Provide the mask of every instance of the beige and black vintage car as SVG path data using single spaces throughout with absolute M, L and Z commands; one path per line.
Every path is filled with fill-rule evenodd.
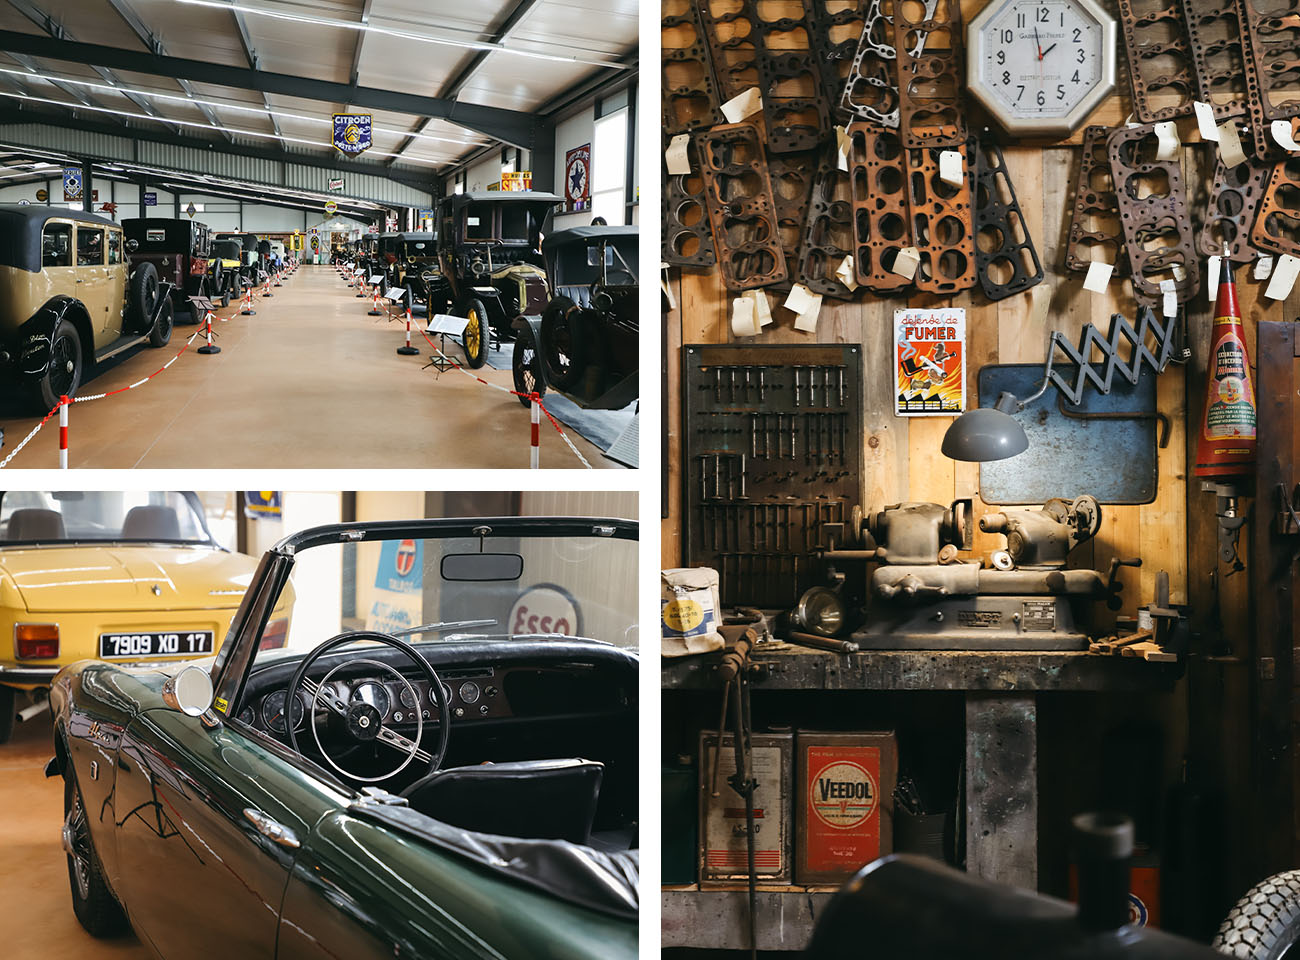
M 152 264 L 128 265 L 120 224 L 97 215 L 53 207 L 0 204 L 0 367 L 8 368 L 28 394 L 47 411 L 63 396 L 73 396 L 83 380 L 92 376 L 97 363 L 145 341 L 157 348 L 166 345 L 172 333 L 173 312 L 168 289 Z

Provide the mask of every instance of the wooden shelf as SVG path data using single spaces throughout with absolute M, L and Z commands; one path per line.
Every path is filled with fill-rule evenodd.
M 661 926 L 662 946 L 741 950 L 748 949 L 748 896 L 746 887 L 719 889 L 703 888 L 694 885 L 666 887 L 661 891 Z M 800 951 L 805 948 L 815 922 L 834 894 L 835 888 L 759 885 L 756 914 L 758 950 L 771 951 Z

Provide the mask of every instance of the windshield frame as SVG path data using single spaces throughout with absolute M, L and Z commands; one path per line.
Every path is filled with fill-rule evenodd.
M 468 539 L 478 537 L 561 538 L 604 538 L 635 542 L 639 540 L 639 522 L 615 518 L 546 517 L 475 517 L 393 521 L 366 521 L 332 524 L 309 528 L 284 538 L 265 553 L 232 621 L 225 640 L 210 670 L 216 695 L 213 703 L 237 704 L 256 659 L 256 646 L 290 575 L 298 552 L 320 546 L 405 539 Z
M 207 524 L 206 512 L 195 491 L 149 491 L 148 492 L 175 493 L 181 496 L 193 512 L 206 540 L 186 539 L 135 538 L 109 537 L 13 540 L 0 540 L 0 550 L 17 547 L 54 547 L 87 546 L 110 544 L 160 544 L 195 547 L 211 547 L 227 552 L 226 548 L 217 543 Z M 0 507 L 3 507 L 3 498 L 11 491 L 0 491 Z M 54 494 L 65 491 L 47 491 Z

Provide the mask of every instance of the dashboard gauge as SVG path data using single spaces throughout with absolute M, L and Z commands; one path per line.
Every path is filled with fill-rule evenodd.
M 443 682 L 442 687 L 447 703 L 450 704 L 453 698 L 453 692 L 448 683 Z M 430 701 L 436 703 L 436 699 L 430 690 Z
M 478 685 L 472 681 L 465 681 L 459 688 L 459 695 L 462 702 L 466 704 L 473 704 L 479 699 L 481 691 Z
M 418 689 L 412 686 L 401 685 L 400 689 L 399 698 L 402 705 L 409 709 L 413 709 L 417 707 L 418 703 Z
M 355 686 L 351 691 L 350 702 L 364 702 L 375 708 L 381 718 L 388 715 L 391 704 L 391 699 L 388 689 L 377 681 L 363 681 Z
M 261 706 L 261 718 L 264 725 L 274 733 L 286 733 L 285 712 L 286 696 L 285 691 L 281 690 L 272 693 L 263 699 Z M 294 731 L 302 728 L 305 708 L 301 695 L 295 697 L 290 713 Z
M 254 724 L 255 712 L 251 705 L 241 710 L 236 718 L 239 722 L 250 725 Z

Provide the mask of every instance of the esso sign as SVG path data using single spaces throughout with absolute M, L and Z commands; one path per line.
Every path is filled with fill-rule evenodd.
M 515 601 L 509 616 L 509 630 L 511 634 L 556 634 L 579 636 L 581 627 L 580 613 L 574 600 L 568 593 L 557 587 L 549 585 L 538 585 L 528 589 Z

